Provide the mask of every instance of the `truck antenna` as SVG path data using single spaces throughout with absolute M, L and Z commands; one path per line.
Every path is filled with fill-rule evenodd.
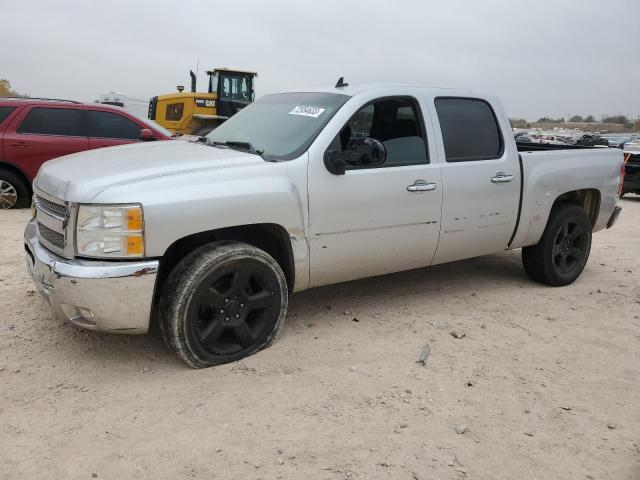
M 340 77 L 335 85 L 334 89 L 335 88 L 342 88 L 348 86 L 349 84 L 344 82 L 344 77 Z

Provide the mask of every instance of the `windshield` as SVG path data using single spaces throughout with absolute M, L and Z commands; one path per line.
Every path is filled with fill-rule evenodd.
M 336 112 L 349 99 L 347 95 L 313 92 L 315 93 L 290 93 L 266 95 L 243 109 L 207 135 L 207 144 L 221 146 L 227 144 L 232 148 L 241 144 L 249 145 L 253 151 L 258 153 L 266 160 L 274 161 L 289 160 L 297 157 L 305 151 Z
M 246 75 L 229 75 L 225 74 L 220 76 L 221 86 L 218 99 L 221 100 L 241 100 L 248 101 L 251 97 L 251 86 L 250 88 L 251 77 Z

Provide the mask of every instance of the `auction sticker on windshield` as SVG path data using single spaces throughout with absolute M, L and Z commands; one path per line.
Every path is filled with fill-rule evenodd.
M 320 107 L 314 106 L 303 105 L 299 105 L 289 112 L 290 115 L 297 115 L 310 117 L 315 118 L 319 117 L 326 109 Z

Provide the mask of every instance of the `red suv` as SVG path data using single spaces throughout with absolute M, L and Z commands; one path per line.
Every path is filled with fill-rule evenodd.
M 30 205 L 31 183 L 42 164 L 48 160 L 65 155 L 86 150 L 135 142 L 171 139 L 172 133 L 151 121 L 134 115 L 120 108 L 102 104 L 86 104 L 70 101 L 28 98 L 24 99 L 10 98 L 0 98 L 0 210 L 15 207 L 24 207 Z

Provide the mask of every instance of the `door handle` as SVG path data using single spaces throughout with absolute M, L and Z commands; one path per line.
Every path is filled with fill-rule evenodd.
M 14 142 L 10 143 L 11 146 L 18 147 L 28 147 L 29 145 L 29 143 L 21 141 L 16 141 L 18 142 Z
M 514 180 L 514 176 L 513 175 L 509 175 L 502 172 L 498 172 L 495 176 L 491 178 L 491 182 L 494 183 L 506 183 L 510 182 Z
M 432 191 L 436 189 L 436 183 L 428 183 L 423 180 L 417 180 L 411 185 L 407 186 L 407 191 L 412 192 L 417 192 Z

